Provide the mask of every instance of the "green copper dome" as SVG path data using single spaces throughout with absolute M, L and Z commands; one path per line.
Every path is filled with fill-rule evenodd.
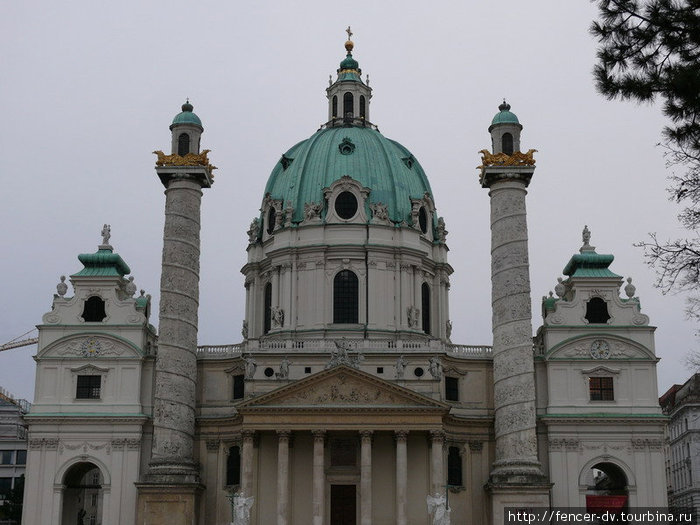
M 433 195 L 427 178 L 421 166 L 409 151 L 399 143 L 389 139 L 370 127 L 348 127 L 332 127 L 320 130 L 310 137 L 289 149 L 275 166 L 266 185 L 265 194 L 269 193 L 272 199 L 283 201 L 285 207 L 290 204 L 294 207 L 293 222 L 300 223 L 304 218 L 304 204 L 309 203 L 324 203 L 323 189 L 345 175 L 349 176 L 371 190 L 366 205 L 367 216 L 371 217 L 369 204 L 380 203 L 386 204 L 389 218 L 396 224 L 404 222 L 411 224 L 412 198 L 419 199 L 426 193 Z M 432 223 L 438 224 L 435 215 Z M 325 209 L 321 217 L 325 217 Z
M 182 124 L 193 124 L 202 127 L 202 123 L 200 119 L 193 111 L 193 106 L 188 101 L 182 105 L 182 112 L 175 116 L 173 120 L 171 125 Z
M 508 104 L 504 101 L 499 107 L 500 112 L 496 114 L 493 119 L 491 125 L 502 124 L 519 124 L 519 121 L 516 115 L 510 111 L 511 106 Z

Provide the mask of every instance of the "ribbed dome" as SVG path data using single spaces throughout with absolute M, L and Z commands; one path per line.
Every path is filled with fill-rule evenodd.
M 394 223 L 411 222 L 411 198 L 422 198 L 426 192 L 433 196 L 428 180 L 420 164 L 407 149 L 397 142 L 386 138 L 377 131 L 368 127 L 333 127 L 320 130 L 310 137 L 289 149 L 275 166 L 264 190 L 274 199 L 282 200 L 285 207 L 290 203 L 294 208 L 293 222 L 302 222 L 305 203 L 324 203 L 323 189 L 342 177 L 348 175 L 370 189 L 368 203 L 382 203 L 387 205 L 389 217 Z M 371 216 L 367 206 L 367 217 Z
M 202 123 L 200 119 L 193 111 L 193 106 L 188 101 L 181 106 L 182 112 L 175 116 L 173 120 L 171 125 L 184 124 L 193 124 L 197 125 L 201 127 Z
M 491 125 L 502 124 L 519 124 L 518 118 L 515 114 L 510 111 L 511 107 L 505 100 L 499 107 L 499 113 L 496 114 L 493 119 Z

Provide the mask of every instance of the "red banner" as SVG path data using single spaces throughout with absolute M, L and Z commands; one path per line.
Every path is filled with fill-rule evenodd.
M 619 512 L 625 507 L 628 497 L 623 495 L 619 496 L 593 495 L 586 495 L 586 508 L 588 512 L 597 512 L 606 511 Z

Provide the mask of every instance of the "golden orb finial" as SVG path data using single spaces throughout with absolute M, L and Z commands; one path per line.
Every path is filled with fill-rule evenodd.
M 354 47 L 354 43 L 352 42 L 351 38 L 353 34 L 349 25 L 348 28 L 345 30 L 348 35 L 348 39 L 345 43 L 345 48 L 348 53 L 352 51 Z

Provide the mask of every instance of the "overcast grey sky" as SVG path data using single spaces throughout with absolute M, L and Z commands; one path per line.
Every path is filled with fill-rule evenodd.
M 373 86 L 372 119 L 384 134 L 409 148 L 428 173 L 439 214 L 445 216 L 453 275 L 450 300 L 454 343 L 491 344 L 489 196 L 477 183 L 478 150 L 491 145 L 487 129 L 504 96 L 524 126 L 521 149 L 538 148 L 537 167 L 528 198 L 534 328 L 540 325 L 540 300 L 554 285 L 569 257 L 580 248 L 582 227 L 588 224 L 599 253 L 614 253 L 613 272 L 633 277 L 643 309 L 655 326 L 660 392 L 691 374 L 680 363 L 685 352 L 696 347 L 695 324 L 684 319 L 682 296 L 663 296 L 652 286 L 654 275 L 632 244 L 657 231 L 661 239 L 685 234 L 676 223 L 677 208 L 666 199 L 666 167 L 658 144 L 664 120 L 658 107 L 606 101 L 595 92 L 591 76 L 596 44 L 586 31 L 597 10 L 586 0 L 536 0 L 424 2 L 410 1 L 301 2 L 63 1 L 0 3 L 2 125 L 0 129 L 2 252 L 0 271 L 4 299 L 0 303 L 0 344 L 31 329 L 49 309 L 60 275 L 79 272 L 78 253 L 95 251 L 103 222 L 112 224 L 112 243 L 131 268 L 137 284 L 158 299 L 164 198 L 151 151 L 170 148 L 170 121 L 188 96 L 206 128 L 202 141 L 218 169 L 215 186 L 204 195 L 201 275 L 200 344 L 238 343 L 244 308 L 243 267 L 249 222 L 257 215 L 267 177 L 282 153 L 314 132 L 326 117 L 325 87 L 344 56 L 345 27 L 353 26 L 356 58 Z M 33 399 L 35 346 L 0 353 L 0 384 L 22 398 Z

